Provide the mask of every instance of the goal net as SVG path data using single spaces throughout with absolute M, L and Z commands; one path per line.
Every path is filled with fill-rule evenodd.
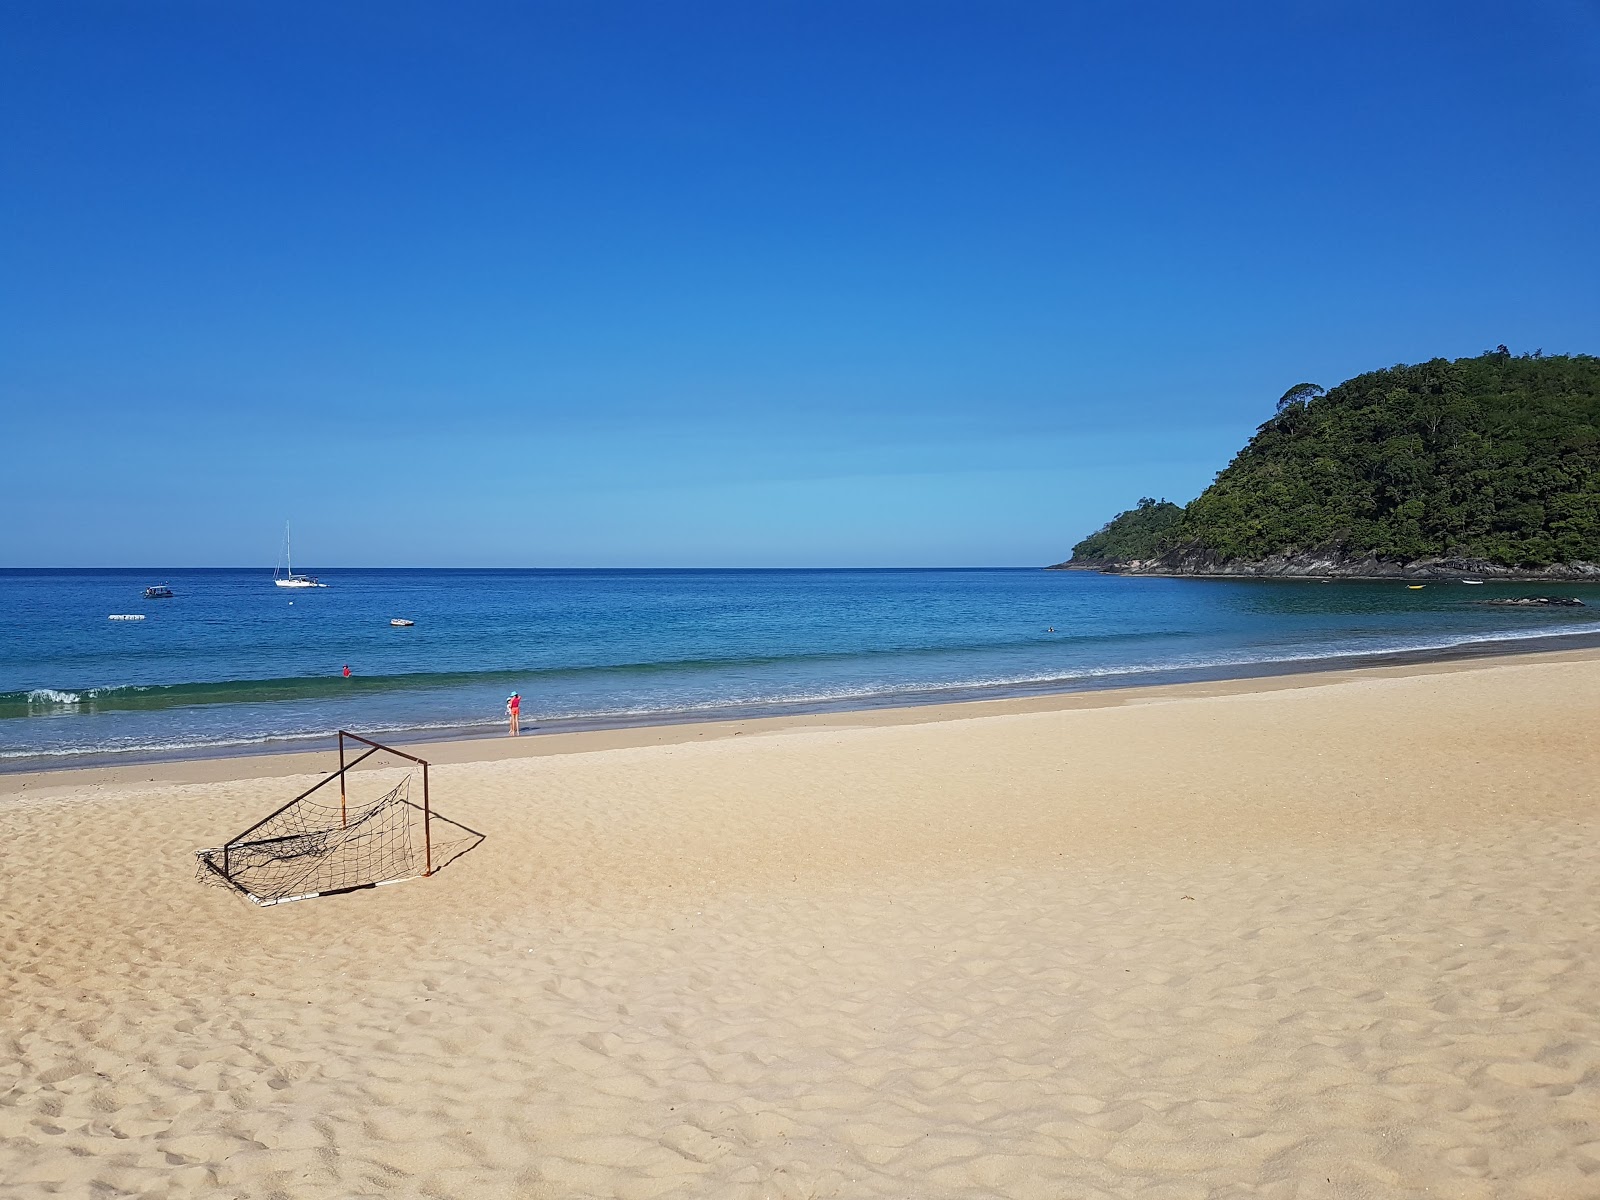
M 359 889 L 427 875 L 433 872 L 431 810 L 427 795 L 427 764 L 422 760 L 340 730 L 340 769 L 220 847 L 197 851 L 199 876 L 205 881 L 232 886 L 260 906 Z M 422 804 L 411 800 L 412 773 L 382 795 L 362 800 L 350 795 L 351 768 L 380 750 L 422 765 Z M 349 738 L 371 747 L 353 761 L 346 762 L 345 740 Z

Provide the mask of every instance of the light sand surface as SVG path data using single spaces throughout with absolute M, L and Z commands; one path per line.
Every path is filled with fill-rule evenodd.
M 184 782 L 100 774 L 13 778 L 0 802 L 0 1192 L 8 1196 L 1600 1197 L 1600 849 L 1600 654 L 1438 667 L 1027 704 L 673 733 L 657 743 L 444 763 L 432 773 L 435 805 L 488 837 L 431 880 L 266 909 L 194 881 L 192 852 L 244 827 L 311 780 L 243 759 Z

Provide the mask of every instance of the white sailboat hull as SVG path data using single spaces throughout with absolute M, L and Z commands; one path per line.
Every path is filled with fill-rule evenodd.
M 316 581 L 302 578 L 279 578 L 274 580 L 275 585 L 282 588 L 293 588 L 297 589 L 306 588 L 326 587 L 327 585 Z

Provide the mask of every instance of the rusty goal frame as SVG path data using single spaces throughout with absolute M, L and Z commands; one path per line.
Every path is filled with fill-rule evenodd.
M 337 732 L 339 765 L 337 769 L 221 846 L 197 852 L 201 877 L 208 876 L 238 891 L 257 904 L 269 904 L 357 890 L 419 877 L 430 877 L 434 872 L 432 837 L 432 813 L 429 786 L 429 763 L 422 758 L 341 728 Z M 272 899 L 264 899 L 252 893 L 232 872 L 234 851 L 256 850 L 269 843 L 286 841 L 282 838 L 252 839 L 254 835 L 309 797 L 337 781 L 339 789 L 339 824 L 346 829 L 349 823 L 347 773 L 380 751 L 421 766 L 421 805 L 405 796 L 398 801 L 420 811 L 423 836 L 422 871 L 388 878 L 367 880 L 344 886 Z M 352 758 L 348 757 L 347 741 L 366 747 Z

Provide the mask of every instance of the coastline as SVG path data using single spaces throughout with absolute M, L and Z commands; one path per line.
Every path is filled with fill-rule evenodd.
M 1356 679 L 1418 676 L 1525 662 L 1600 662 L 1600 632 L 1510 640 L 1470 642 L 1444 648 L 1244 665 L 1250 669 L 1195 668 L 1174 680 L 1175 671 L 1145 682 L 1125 676 L 1097 676 L 1071 688 L 1043 686 L 1010 694 L 940 695 L 920 702 L 797 707 L 785 711 L 591 724 L 529 724 L 516 739 L 499 729 L 438 736 L 434 731 L 418 736 L 386 734 L 377 738 L 439 764 L 466 764 L 816 730 L 922 725 L 976 717 L 1059 712 L 1211 696 L 1238 695 L 1322 686 Z M 215 752 L 107 755 L 101 762 L 0 766 L 0 798 L 48 788 L 158 782 L 201 783 L 326 772 L 334 741 L 331 733 L 314 744 L 282 748 L 219 747 Z
M 1477 577 L 1480 583 L 1521 584 L 1592 584 L 1600 582 L 1600 564 L 1581 562 L 1561 565 L 1559 570 L 1540 570 L 1506 567 L 1483 560 L 1419 560 L 1405 563 L 1344 559 L 1313 555 L 1296 555 L 1241 562 L 1220 562 L 1202 556 L 1190 558 L 1180 555 L 1175 563 L 1159 558 L 1144 560 L 1101 560 L 1085 562 L 1065 561 L 1040 568 L 1049 571 L 1078 571 L 1130 577 L 1310 582 L 1382 583 L 1418 579 L 1437 584 L 1460 584 L 1464 577 Z
M 409 583 L 380 573 L 355 573 L 314 607 L 288 607 L 234 572 L 180 582 L 181 599 L 135 633 L 82 625 L 126 579 L 37 580 L 35 601 L 48 598 L 53 624 L 39 643 L 17 642 L 6 656 L 8 689 L 0 695 L 0 774 L 293 752 L 317 748 L 337 727 L 407 744 L 500 737 L 502 701 L 514 689 L 525 693 L 524 730 L 533 736 L 943 704 L 1342 668 L 1353 665 L 1579 646 L 1600 633 L 1599 609 L 1512 611 L 1466 603 L 1519 587 L 1400 589 L 1393 585 L 1188 587 L 1180 580 L 988 569 L 971 571 L 799 572 L 628 576 L 584 572 L 479 574 L 442 571 Z M 395 632 L 386 614 L 393 608 L 423 618 L 417 629 Z M 93 668 L 73 659 L 70 647 L 82 638 L 98 648 Z M 526 618 L 503 628 L 494 622 L 518 603 L 533 606 Z M 833 615 L 860 609 L 862 619 L 840 625 Z M 354 663 L 354 678 L 339 678 L 343 662 Z

